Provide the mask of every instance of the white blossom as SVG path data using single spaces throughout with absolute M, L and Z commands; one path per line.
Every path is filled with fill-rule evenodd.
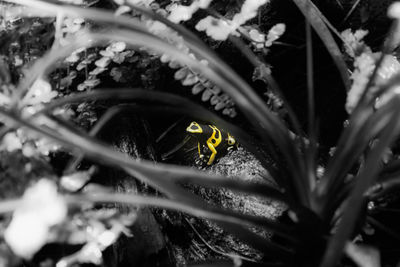
M 398 60 L 394 57 L 390 55 L 386 55 L 382 63 L 382 65 L 377 74 L 377 84 L 382 84 L 388 80 L 394 76 L 392 75 L 399 74 L 400 72 L 400 64 Z M 398 86 L 394 86 L 384 93 L 380 98 L 376 100 L 375 107 L 378 108 L 385 104 L 396 95 L 400 95 L 400 86 L 396 85 Z
M 347 29 L 341 33 L 341 36 L 344 42 L 344 46 L 346 53 L 350 56 L 354 58 L 356 56 L 355 52 L 361 49 L 361 48 L 365 50 L 364 52 L 371 52 L 371 50 L 365 45 L 363 40 L 364 38 L 368 33 L 368 31 L 359 29 L 357 30 L 353 33 L 351 29 Z
M 23 258 L 29 259 L 46 243 L 50 227 L 62 222 L 67 214 L 67 206 L 63 199 L 58 195 L 56 186 L 52 181 L 45 179 L 41 179 L 34 185 L 26 190 L 23 196 L 20 204 L 14 212 L 12 219 L 4 234 L 5 239 L 8 244 L 15 254 Z
M 349 114 L 351 113 L 357 104 L 368 82 L 370 76 L 375 66 L 375 60 L 370 53 L 364 53 L 355 59 L 354 64 L 355 69 L 351 76 L 351 78 L 353 81 L 350 91 L 348 93 L 346 103 L 346 109 Z
M 3 138 L 1 142 L 0 149 L 1 150 L 6 150 L 10 152 L 14 151 L 15 150 L 22 149 L 22 144 L 20 139 L 16 134 L 15 132 L 9 132 L 11 133 L 7 133 Z
M 201 20 L 197 23 L 196 28 L 199 31 L 205 31 L 207 35 L 211 37 L 216 40 L 226 40 L 230 34 L 234 34 L 237 29 L 243 24 L 257 15 L 257 11 L 259 7 L 267 3 L 270 0 L 246 0 L 242 6 L 240 13 L 235 14 L 232 20 L 221 19 L 217 19 L 209 16 Z
M 81 171 L 70 174 L 62 176 L 62 177 L 60 181 L 60 185 L 67 190 L 72 192 L 80 189 L 88 182 L 90 178 L 90 175 L 89 171 Z
M 379 53 L 371 53 L 365 52 L 355 59 L 354 64 L 355 69 L 351 77 L 353 83 L 349 92 L 348 93 L 346 103 L 346 109 L 348 113 L 351 113 L 359 101 L 360 98 L 364 91 L 372 73 L 375 67 L 376 59 L 382 55 Z M 371 88 L 369 92 L 370 94 L 376 92 L 378 86 L 382 85 L 385 83 L 396 74 L 400 72 L 400 64 L 396 58 L 391 55 L 385 55 L 377 74 L 375 82 L 375 87 Z M 376 105 L 377 108 L 388 102 L 391 97 L 392 97 L 400 91 L 399 88 L 393 88 L 385 93 L 381 98 L 377 100 Z
M 51 84 L 42 78 L 38 78 L 32 85 L 31 87 L 21 102 L 25 105 L 35 105 L 41 103 L 45 103 L 50 102 L 53 98 L 57 96 L 57 92 L 52 90 Z
M 259 7 L 267 3 L 267 0 L 246 0 L 242 6 L 241 8 L 241 12 L 236 14 L 235 15 L 232 20 L 234 24 L 236 24 L 239 26 L 243 24 L 257 15 L 257 11 Z
M 204 9 L 208 7 L 212 0 L 194 0 L 190 6 L 176 5 L 178 4 L 171 5 L 169 9 L 170 10 L 170 14 L 168 17 L 169 20 L 175 23 L 179 23 L 183 21 L 186 21 L 192 18 L 193 14 L 198 11 L 199 8 Z
M 267 39 L 265 43 L 266 48 L 267 47 L 271 46 L 273 42 L 280 38 L 283 33 L 284 33 L 286 29 L 286 25 L 282 23 L 277 23 L 279 24 L 274 25 L 269 31 L 267 35 Z
M 180 23 L 180 22 L 189 20 L 197 9 L 192 5 L 191 6 L 175 5 L 172 9 L 171 7 L 171 12 L 169 16 L 168 17 L 169 20 L 175 23 Z
M 396 2 L 394 3 L 389 7 L 388 12 L 388 17 L 396 19 L 400 19 L 400 2 Z
M 265 42 L 265 34 L 260 33 L 259 31 L 255 29 L 251 29 L 249 32 L 249 37 L 255 42 L 256 42 L 260 43 Z
M 217 19 L 211 16 L 207 16 L 207 17 L 199 21 L 195 27 L 197 31 L 205 31 L 207 35 L 211 37 L 216 40 L 226 40 L 231 33 L 233 32 L 234 28 L 226 21 Z

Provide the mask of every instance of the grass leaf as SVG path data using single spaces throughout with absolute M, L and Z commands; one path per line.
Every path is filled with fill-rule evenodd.
M 347 65 L 344 61 L 343 56 L 338 46 L 328 28 L 324 22 L 322 18 L 322 14 L 314 4 L 309 0 L 293 0 L 305 17 L 313 27 L 321 39 L 334 61 L 341 75 L 344 84 L 347 89 L 350 88 L 350 81 L 347 69 Z
M 400 122 L 397 120 L 400 115 L 400 100 L 398 97 L 389 102 L 392 106 L 391 112 L 388 115 L 389 121 L 378 136 L 380 142 L 371 151 L 366 160 L 365 166 L 356 178 L 355 186 L 349 197 L 348 202 L 352 205 L 346 205 L 344 212 L 336 233 L 330 240 L 321 263 L 320 267 L 335 267 L 343 251 L 346 242 L 350 237 L 355 225 L 358 216 L 354 215 L 360 213 L 362 207 L 365 203 L 364 194 L 377 176 L 380 168 L 380 159 L 386 149 L 395 139 L 400 129 Z

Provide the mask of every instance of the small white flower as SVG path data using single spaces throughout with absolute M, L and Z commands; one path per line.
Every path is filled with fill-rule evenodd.
M 389 8 L 388 11 L 388 17 L 396 19 L 400 19 L 400 3 L 398 2 L 393 3 Z
M 81 172 L 76 172 L 72 174 L 63 176 L 60 181 L 61 186 L 67 190 L 72 191 L 72 192 L 81 189 L 87 182 L 90 178 L 90 174 L 89 171 L 79 171 Z
M 46 243 L 48 231 L 48 227 L 35 217 L 30 214 L 20 214 L 19 216 L 14 216 L 13 220 L 10 224 L 5 232 L 5 239 L 8 244 L 16 255 L 28 259 L 30 258 Z
M 242 6 L 241 8 L 241 12 L 236 14 L 235 15 L 232 20 L 234 24 L 242 25 L 243 24 L 257 15 L 257 11 L 259 7 L 265 4 L 269 0 L 246 0 Z
M 120 5 L 122 6 L 118 7 L 114 14 L 116 15 L 114 16 L 120 16 L 127 13 L 131 11 L 131 8 L 130 7 L 125 5 Z
M 58 195 L 56 185 L 48 179 L 42 179 L 33 186 L 27 189 L 23 195 L 21 203 L 14 212 L 12 220 L 6 230 L 4 236 L 6 241 L 15 254 L 23 258 L 29 259 L 46 243 L 50 227 L 62 222 L 67 214 L 67 206 L 63 199 Z
M 375 67 L 376 60 L 380 55 L 380 53 L 364 53 L 355 59 L 354 64 L 355 69 L 351 77 L 353 83 L 351 88 L 347 96 L 346 105 L 346 109 L 349 115 L 357 104 L 366 86 Z M 400 72 L 400 64 L 396 58 L 391 55 L 385 55 L 382 63 L 377 73 L 377 76 L 375 82 L 377 86 L 381 85 L 388 81 L 394 75 Z M 381 98 L 376 101 L 376 108 L 378 108 L 386 103 L 395 95 L 399 93 L 399 88 L 395 87 L 390 90 L 384 94 Z M 377 87 L 375 87 L 370 90 L 370 93 L 374 93 Z
M 113 42 L 110 46 L 109 44 L 109 49 L 114 52 L 121 52 L 125 50 L 126 48 L 126 43 L 121 41 L 119 42 Z
M 52 90 L 52 88 L 50 84 L 42 78 L 38 78 L 32 85 L 31 87 L 25 96 L 22 101 L 24 105 L 35 105 L 41 103 L 45 103 L 50 102 L 53 98 L 57 96 L 57 92 Z
M 212 0 L 196 0 L 198 1 L 193 1 L 191 5 L 189 6 L 177 5 L 175 4 L 170 6 L 169 11 L 170 9 L 170 14 L 168 18 L 171 21 L 175 23 L 179 23 L 183 21 L 186 21 L 192 18 L 193 14 L 198 11 L 199 8 L 204 9 L 208 7 Z
M 98 245 L 94 242 L 90 242 L 83 246 L 82 249 L 75 253 L 69 256 L 62 258 L 56 265 L 56 267 L 67 267 L 72 265 L 75 263 L 91 263 L 97 265 L 101 265 L 103 261 L 102 258 L 102 252 Z
M 37 151 L 43 155 L 47 156 L 52 152 L 57 150 L 60 149 L 60 145 L 49 139 L 44 138 L 40 138 L 35 141 L 36 149 Z
M 354 58 L 356 56 L 354 52 L 364 49 L 364 52 L 368 52 L 372 53 L 369 48 L 365 45 L 363 40 L 366 35 L 368 34 L 368 30 L 360 30 L 362 29 L 357 30 L 353 33 L 351 29 L 346 29 L 348 30 L 344 30 L 341 34 L 341 36 L 344 41 L 344 45 L 346 53 L 350 56 Z
M 267 40 L 265 44 L 266 48 L 267 47 L 271 46 L 273 42 L 280 38 L 283 33 L 285 32 L 286 28 L 285 24 L 281 23 L 277 23 L 279 24 L 274 25 L 269 31 L 267 35 Z
M 15 132 L 12 132 L 8 133 L 4 136 L 0 146 L 0 150 L 6 150 L 10 152 L 14 151 L 15 150 L 22 149 L 22 144 L 20 139 L 16 134 Z
M 370 53 L 364 53 L 355 59 L 354 64 L 355 69 L 351 76 L 353 83 L 349 92 L 348 93 L 346 103 L 346 109 L 349 114 L 351 113 L 357 104 L 368 82 L 368 80 L 375 66 L 375 60 Z
M 119 236 L 119 232 L 117 232 L 117 233 L 111 230 L 106 230 L 98 236 L 98 240 L 97 240 L 100 245 L 100 246 L 105 248 L 109 246 L 114 243 Z
M 146 20 L 146 25 L 151 33 L 156 34 L 160 34 L 168 29 L 166 25 L 158 21 L 156 21 L 148 20 L 147 22 Z
M 169 20 L 175 23 L 180 23 L 180 22 L 189 20 L 192 16 L 195 11 L 195 10 L 194 6 L 187 6 L 177 5 L 172 8 L 171 7 L 171 12 L 169 16 L 168 17 Z
M 230 34 L 234 34 L 237 28 L 243 24 L 257 15 L 257 11 L 259 7 L 265 4 L 269 0 L 246 0 L 241 9 L 240 13 L 235 14 L 232 20 L 222 20 L 214 18 L 209 16 L 201 20 L 197 23 L 196 28 L 199 31 L 205 31 L 207 35 L 211 37 L 216 40 L 226 40 Z
M 394 57 L 390 55 L 386 55 L 383 60 L 382 65 L 377 74 L 376 84 L 382 84 L 400 72 L 400 64 L 398 60 Z M 376 101 L 375 106 L 376 108 L 380 108 L 380 107 L 388 102 L 395 96 L 400 94 L 400 86 L 396 85 L 398 86 L 394 86 L 387 91 Z
M 252 29 L 249 31 L 249 35 L 251 39 L 255 42 L 264 42 L 265 40 L 265 35 L 261 33 L 257 30 L 256 29 Z
M 216 40 L 226 40 L 231 33 L 233 32 L 234 28 L 226 21 L 217 19 L 211 16 L 208 16 L 199 21 L 195 27 L 197 31 L 205 31 L 207 35 L 211 37 Z
M 11 102 L 11 98 L 12 90 L 16 90 L 15 89 L 13 86 L 9 85 L 0 85 L 0 106 L 5 106 L 9 104 Z M 1 83 L 1 79 L 0 81 Z

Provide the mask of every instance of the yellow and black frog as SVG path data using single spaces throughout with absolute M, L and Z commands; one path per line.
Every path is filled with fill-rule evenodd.
M 210 154 L 208 157 L 207 165 L 211 165 L 214 161 L 218 153 L 225 152 L 231 148 L 237 143 L 233 136 L 226 132 L 218 128 L 214 125 L 206 124 L 202 124 L 195 122 L 191 122 L 191 124 L 187 127 L 186 131 L 190 134 L 197 138 L 198 144 L 198 151 L 200 159 L 202 159 L 205 157 L 204 153 Z

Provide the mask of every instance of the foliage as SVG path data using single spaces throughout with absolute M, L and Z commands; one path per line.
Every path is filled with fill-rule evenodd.
M 102 264 L 102 252 L 122 234 L 130 235 L 126 227 L 135 222 L 135 213 L 129 218 L 118 212 L 97 212 L 98 204 L 117 203 L 135 206 L 149 206 L 178 211 L 210 220 L 265 255 L 258 264 L 262 266 L 336 266 L 346 256 L 361 266 L 370 266 L 366 262 L 378 264 L 379 251 L 375 248 L 358 244 L 364 228 L 373 222 L 380 206 L 387 205 L 388 192 L 398 188 L 399 158 L 389 148 L 394 145 L 400 131 L 400 99 L 396 90 L 399 80 L 397 60 L 392 56 L 393 48 L 398 46 L 398 5 L 393 5 L 389 13 L 396 19 L 383 49 L 374 53 L 362 40 L 366 32 L 344 32 L 340 38 L 353 65 L 350 79 L 343 55 L 328 28 L 332 26 L 311 1 L 293 0 L 307 19 L 308 95 L 313 96 L 313 82 L 311 26 L 319 35 L 340 72 L 344 89 L 350 89 L 346 107 L 350 114 L 334 152 L 324 166 L 319 166 L 315 128 L 310 127 L 306 136 L 271 75 L 271 69 L 255 54 L 268 52 L 269 48 L 285 31 L 284 25 L 274 25 L 266 35 L 255 27 L 245 24 L 257 15 L 257 10 L 269 1 L 245 0 L 238 13 L 226 18 L 213 11 L 211 1 L 194 1 L 188 6 L 176 0 L 163 6 L 150 0 L 119 0 L 112 3 L 113 11 L 93 7 L 97 2 L 81 1 L 6 0 L 2 2 L 1 37 L 12 35 L 6 43 L 11 47 L 0 59 L 0 106 L 2 153 L 21 153 L 24 158 L 47 159 L 51 151 L 67 151 L 79 159 L 82 155 L 94 162 L 102 163 L 121 170 L 158 191 L 161 195 L 124 194 L 97 187 L 93 192 L 84 190 L 94 169 L 85 171 L 73 169 L 60 175 L 46 174 L 22 194 L 7 197 L 0 202 L 0 213 L 4 215 L 4 239 L 9 249 L 1 252 L 2 261 L 14 262 L 8 258 L 14 254 L 28 261 L 44 244 L 62 236 L 65 243 L 82 245 L 79 250 L 58 261 L 57 266 L 71 266 L 77 263 Z M 74 105 L 83 105 L 88 101 L 112 101 L 134 103 L 137 111 L 163 111 L 182 114 L 220 126 L 228 131 L 260 161 L 277 183 L 278 187 L 214 175 L 187 167 L 130 158 L 95 138 L 97 131 L 119 113 L 115 109 L 107 111 L 88 132 L 69 122 L 79 111 Z M 230 38 L 243 52 L 255 69 L 253 78 L 265 81 L 271 97 L 287 110 L 287 122 L 265 103 L 249 84 L 194 34 L 182 25 L 173 23 L 194 19 L 201 10 L 208 12 L 208 16 L 197 21 L 195 28 L 220 42 Z M 281 222 L 262 216 L 246 214 L 212 205 L 184 188 L 185 183 L 222 188 L 276 200 L 288 206 L 287 215 Z M 202 101 L 210 101 L 216 110 L 223 109 L 227 115 L 234 117 L 233 102 L 248 121 L 254 133 L 224 120 L 212 112 L 180 95 L 153 90 L 136 76 L 130 81 L 127 72 L 142 68 L 140 79 L 152 76 L 149 65 L 157 59 L 174 69 L 174 78 L 191 87 L 194 94 L 202 92 Z M 54 30 L 39 32 L 47 37 L 47 42 L 12 49 L 25 34 L 36 37 L 37 29 L 51 29 L 54 22 Z M 125 88 L 98 88 L 110 78 Z M 252 226 L 273 232 L 274 238 L 262 236 L 252 231 Z M 312 97 L 309 105 L 310 119 L 314 119 Z M 232 266 L 240 266 L 241 261 L 233 255 Z M 31 239 L 21 243 L 20 234 L 30 235 Z M 49 179 L 59 181 L 58 189 Z M 204 266 L 217 266 L 219 263 L 205 263 Z M 50 49 L 41 55 L 44 46 Z M 372 257 L 371 261 L 365 260 L 367 254 Z

